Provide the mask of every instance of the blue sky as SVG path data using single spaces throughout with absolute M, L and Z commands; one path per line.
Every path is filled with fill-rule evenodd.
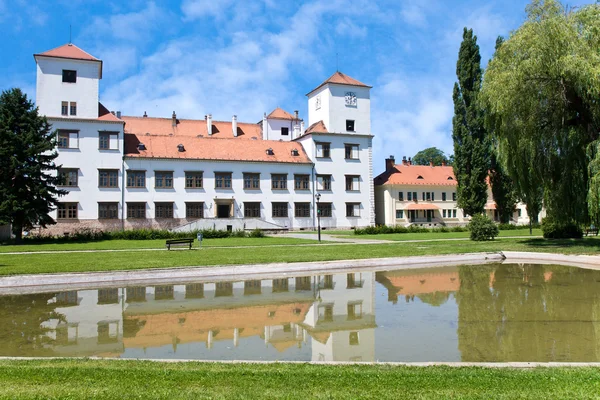
M 49 0 L 0 0 L 0 31 L 4 36 L 1 42 L 0 90 L 19 86 L 35 99 L 35 65 L 32 55 L 67 43 L 71 24 L 73 43 L 104 61 L 104 74 L 100 90 L 101 101 L 111 110 L 120 110 L 126 115 L 170 116 L 174 109 L 180 118 L 202 118 L 209 112 L 217 120 L 229 120 L 234 113 L 243 122 L 256 122 L 278 105 L 291 112 L 296 109 L 307 120 L 306 93 L 331 75 L 337 69 L 371 86 L 372 132 L 374 136 L 374 173 L 381 172 L 387 155 L 412 156 L 424 147 L 436 146 L 451 154 L 452 87 L 455 80 L 455 64 L 464 26 L 473 28 L 478 37 L 485 66 L 492 54 L 496 36 L 508 34 L 523 22 L 527 0 L 482 1 L 468 0 L 398 0 L 394 1 L 348 0 L 283 1 L 269 0 L 179 0 L 175 1 Z M 580 6 L 590 1 L 571 0 L 568 6 Z

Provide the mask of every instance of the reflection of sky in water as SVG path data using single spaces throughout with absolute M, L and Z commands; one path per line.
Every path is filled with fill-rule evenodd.
M 0 356 L 89 356 L 160 359 L 344 361 L 600 361 L 600 272 L 568 267 L 500 264 L 464 267 L 447 267 L 271 279 L 259 281 L 147 286 L 0 297 Z

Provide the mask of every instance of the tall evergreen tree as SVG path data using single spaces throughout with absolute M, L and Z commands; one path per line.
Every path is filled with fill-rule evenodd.
M 471 29 L 464 28 L 463 39 L 460 47 L 456 70 L 458 81 L 454 86 L 453 97 L 455 114 L 453 120 L 454 162 L 453 166 L 458 185 L 457 190 L 457 199 L 458 207 L 462 208 L 466 214 L 473 215 L 483 213 L 487 198 L 487 189 L 486 178 L 488 174 L 489 162 L 489 144 L 484 125 L 483 112 L 478 102 L 478 97 L 482 82 L 481 58 L 476 37 Z
M 56 151 L 56 137 L 45 117 L 39 116 L 35 106 L 19 88 L 2 92 L 0 96 L 0 223 L 8 223 L 12 225 L 17 241 L 21 240 L 23 229 L 31 229 L 36 223 L 44 227 L 55 222 L 48 214 L 56 205 L 58 197 L 66 192 L 55 187 L 60 181 L 54 160 L 58 155 Z

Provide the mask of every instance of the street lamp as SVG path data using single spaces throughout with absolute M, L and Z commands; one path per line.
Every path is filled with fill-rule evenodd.
M 321 211 L 319 206 L 319 202 L 322 194 L 318 193 L 315 196 L 317 204 L 317 211 L 318 231 L 318 238 L 319 244 L 321 241 L 321 227 L 320 223 Z

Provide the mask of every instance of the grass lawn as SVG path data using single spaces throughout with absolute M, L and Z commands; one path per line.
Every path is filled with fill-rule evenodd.
M 388 234 L 366 235 L 353 235 L 352 238 L 360 240 L 361 239 L 370 240 L 374 239 L 399 241 L 414 240 L 443 239 L 468 238 L 470 237 L 470 232 L 431 232 L 427 233 L 402 233 Z M 529 229 L 518 229 L 516 230 L 503 230 L 499 231 L 499 237 L 525 237 L 530 236 Z M 533 236 L 542 236 L 542 229 L 533 229 Z
M 591 254 L 600 255 L 600 236 L 578 240 L 551 240 L 528 238 L 505 239 L 488 242 L 456 241 L 412 242 L 400 242 L 385 244 L 318 244 L 304 246 L 300 248 L 296 245 L 282 246 L 271 246 L 228 248 L 206 247 L 200 250 L 160 251 L 136 251 L 89 253 L 25 254 L 0 254 L 0 275 L 121 270 L 191 266 L 215 266 L 229 264 L 242 264 L 288 262 L 300 262 L 412 256 L 470 253 L 475 252 L 516 251 L 551 252 L 569 254 Z
M 147 399 L 162 398 L 177 399 L 210 398 L 329 399 L 333 398 L 348 399 L 367 398 L 382 399 L 409 398 L 413 399 L 466 398 L 496 399 L 597 398 L 600 392 L 600 369 L 588 368 L 485 369 L 477 367 L 406 367 L 379 365 L 245 364 L 192 363 L 159 363 L 143 361 L 65 360 L 30 360 L 26 361 L 0 361 L 0 386 L 0 399 L 31 398 L 94 398 L 119 399 L 140 398 Z
M 158 239 L 156 240 L 110 240 L 83 242 L 43 243 L 28 243 L 21 245 L 0 245 L 0 253 L 13 252 L 54 251 L 91 250 L 135 249 L 150 249 L 165 248 L 166 239 Z M 319 243 L 315 240 L 280 237 L 248 238 L 233 238 L 204 239 L 202 243 L 202 247 L 211 247 L 252 246 L 258 246 L 304 244 Z M 197 241 L 194 241 L 194 247 L 198 247 Z

